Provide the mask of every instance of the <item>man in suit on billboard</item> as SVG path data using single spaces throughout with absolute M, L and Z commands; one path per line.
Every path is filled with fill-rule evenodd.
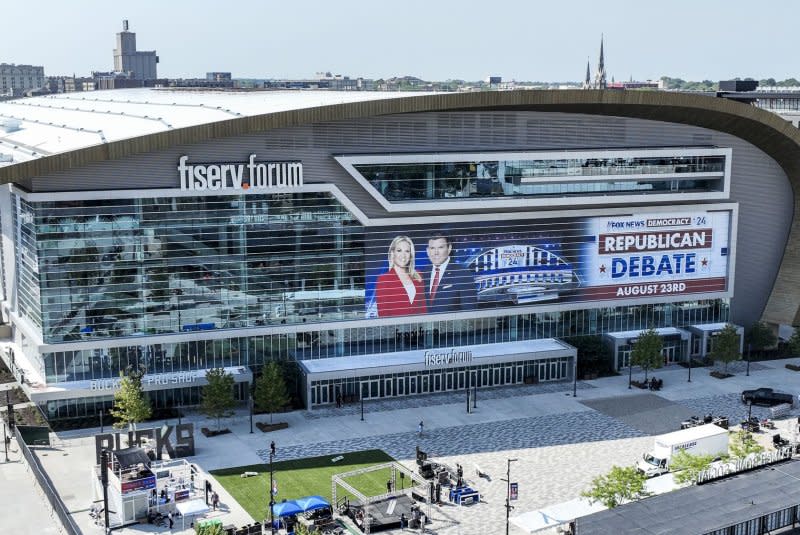
M 468 270 L 451 260 L 452 245 L 449 238 L 441 233 L 436 233 L 428 240 L 427 253 L 432 265 L 431 271 L 426 278 L 426 294 L 428 303 L 427 312 L 432 313 L 454 312 L 474 309 L 477 303 L 477 292 L 473 276 Z

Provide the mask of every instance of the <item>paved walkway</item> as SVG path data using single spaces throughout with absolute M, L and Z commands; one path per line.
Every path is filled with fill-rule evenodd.
M 678 367 L 654 372 L 664 383 L 664 389 L 656 393 L 627 388 L 628 375 L 577 383 L 577 397 L 573 397 L 573 384 L 538 385 L 479 392 L 477 410 L 467 414 L 465 395 L 453 394 L 365 403 L 364 422 L 358 406 L 293 412 L 274 416 L 276 420 L 289 422 L 289 429 L 267 434 L 250 432 L 248 415 L 241 413 L 224 424 L 234 433 L 209 439 L 196 434 L 197 455 L 190 460 L 204 470 L 263 463 L 270 439 L 277 443 L 277 460 L 380 447 L 411 467 L 417 444 L 435 460 L 451 465 L 463 464 L 468 482 L 482 493 L 482 502 L 470 507 L 443 506 L 433 508 L 430 532 L 442 534 L 498 533 L 505 529 L 505 508 L 507 459 L 518 459 L 511 464 L 511 479 L 521 484 L 513 515 L 575 498 L 588 487 L 593 477 L 607 472 L 611 465 L 629 465 L 652 446 L 651 429 L 666 419 L 711 413 L 728 416 L 732 424 L 746 417 L 748 409 L 738 398 L 742 389 L 769 386 L 796 394 L 800 393 L 800 373 L 784 369 L 785 360 L 752 364 L 749 377 L 735 367 L 736 376 L 722 380 L 710 377 L 708 369 L 692 369 L 692 382 L 688 382 L 688 370 Z M 89 471 L 94 455 L 93 429 L 59 434 L 57 445 L 41 459 L 79 523 L 92 533 L 85 510 L 92 501 Z M 245 524 L 253 521 L 215 482 L 225 510 L 216 514 L 226 523 Z M 122 534 L 151 530 L 153 526 L 138 526 L 122 530 Z M 208 426 L 208 420 L 195 415 L 183 419 Z M 419 438 L 416 433 L 418 421 L 425 421 L 425 433 Z M 768 416 L 768 409 L 752 407 L 753 415 Z M 489 479 L 475 476 L 476 465 L 489 475 Z M 258 415 L 256 421 L 269 421 L 269 415 Z

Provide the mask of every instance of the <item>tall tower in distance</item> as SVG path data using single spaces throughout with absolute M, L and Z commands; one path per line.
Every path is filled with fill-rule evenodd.
M 140 80 L 144 81 L 157 79 L 157 65 L 159 59 L 155 51 L 136 51 L 136 34 L 129 31 L 128 20 L 123 20 L 123 31 L 116 34 L 116 47 L 113 52 L 114 54 L 114 71 L 117 72 L 127 73 L 131 79 Z
M 602 34 L 601 36 L 601 44 L 600 49 L 599 60 L 593 86 L 594 89 L 606 89 L 607 87 L 606 71 L 604 65 L 604 51 L 603 47 L 604 41 Z

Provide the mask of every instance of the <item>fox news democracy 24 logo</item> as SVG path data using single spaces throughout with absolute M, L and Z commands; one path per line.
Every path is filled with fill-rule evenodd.
M 181 156 L 177 167 L 181 190 L 198 191 L 217 191 L 231 189 L 241 191 L 299 187 L 303 185 L 303 167 L 301 162 L 255 162 L 256 154 L 251 154 L 247 163 L 205 163 L 189 164 L 187 155 Z
M 593 299 L 610 299 L 726 291 L 727 285 L 731 215 L 728 211 L 715 212 L 681 213 L 667 216 L 655 215 L 637 215 L 626 217 L 592 218 L 591 222 L 596 240 L 589 255 L 588 286 L 585 290 Z

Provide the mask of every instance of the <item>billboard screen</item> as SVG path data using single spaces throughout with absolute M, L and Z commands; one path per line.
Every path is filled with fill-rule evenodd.
M 368 318 L 466 311 L 477 309 L 551 303 L 615 300 L 722 293 L 728 290 L 731 212 L 726 210 L 658 213 L 529 221 L 464 223 L 369 229 L 366 235 L 366 314 Z

